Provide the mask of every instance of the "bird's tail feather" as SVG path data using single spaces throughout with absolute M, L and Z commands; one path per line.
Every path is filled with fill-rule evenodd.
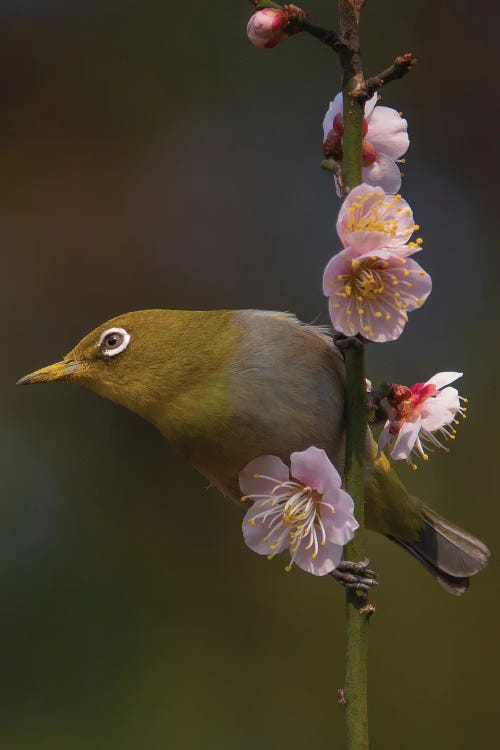
M 487 564 L 490 554 L 488 548 L 475 537 L 447 520 L 423 504 L 421 508 L 425 523 L 417 542 L 407 542 L 393 536 L 389 537 L 412 554 L 436 579 L 449 593 L 458 596 L 465 592 L 469 585 L 469 577 L 481 571 Z

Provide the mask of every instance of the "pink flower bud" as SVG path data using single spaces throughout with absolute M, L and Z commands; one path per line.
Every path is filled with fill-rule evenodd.
M 343 113 L 341 112 L 340 112 L 335 115 L 333 122 L 333 128 L 338 135 L 342 136 L 344 131 Z
M 323 145 L 323 152 L 326 158 L 333 157 L 337 161 L 342 161 L 343 155 L 342 140 L 342 136 L 337 133 L 333 128 L 329 134 Z
M 253 14 L 248 23 L 247 28 L 247 35 L 251 43 L 256 46 L 262 48 L 271 48 L 279 44 L 287 35 L 284 30 L 288 20 L 288 16 L 284 11 L 279 9 L 265 8 Z
M 363 138 L 362 145 L 362 157 L 363 167 L 368 167 L 374 164 L 377 159 L 377 152 L 371 142 Z

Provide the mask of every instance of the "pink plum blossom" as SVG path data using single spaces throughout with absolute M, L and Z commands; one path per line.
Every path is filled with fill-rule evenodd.
M 320 576 L 330 573 L 341 561 L 343 548 L 352 538 L 359 525 L 353 516 L 354 504 L 352 499 L 341 487 L 341 478 L 323 450 L 316 447 L 311 447 L 304 451 L 292 453 L 290 457 L 290 469 L 279 457 L 268 455 L 260 457 L 250 462 L 239 475 L 240 488 L 244 495 L 241 500 L 251 500 L 252 504 L 243 521 L 243 533 L 246 544 L 258 554 L 267 555 L 269 559 L 288 548 L 291 556 L 287 571 L 295 564 L 307 572 Z
M 421 249 L 422 241 L 419 237 L 415 242 L 409 242 L 412 233 L 420 228 L 414 222 L 413 213 L 408 203 L 399 195 L 386 194 L 380 186 L 373 187 L 364 183 L 351 190 L 342 204 L 337 221 L 337 232 L 343 245 L 357 251 L 359 255 L 385 248 L 394 254 L 405 256 L 411 255 Z
M 325 268 L 323 279 L 323 289 L 325 296 L 329 297 L 329 311 L 334 328 L 347 336 L 353 336 L 360 333 L 367 339 L 376 342 L 392 341 L 400 336 L 408 320 L 407 313 L 420 307 L 430 294 L 432 284 L 430 276 L 411 258 L 394 254 L 383 248 L 360 255 L 355 249 L 346 248 L 332 258 Z
M 379 453 L 387 444 L 389 448 L 389 455 L 396 460 L 406 459 L 414 469 L 418 467 L 410 460 L 413 452 L 428 461 L 428 455 L 425 450 L 425 446 L 447 449 L 438 438 L 436 434 L 441 434 L 446 440 L 455 438 L 455 430 L 452 425 L 457 423 L 456 419 L 457 413 L 465 419 L 466 407 L 461 406 L 460 401 L 464 402 L 468 400 L 460 397 L 457 390 L 448 385 L 462 376 L 461 372 L 440 372 L 424 383 L 417 383 L 409 388 L 393 385 L 387 399 L 392 407 L 379 439 Z
M 364 182 L 374 186 L 380 185 L 387 193 L 396 193 L 401 187 L 401 173 L 396 162 L 407 151 L 409 144 L 407 129 L 407 121 L 394 109 L 377 105 L 378 96 L 376 92 L 366 103 L 363 127 L 363 162 L 362 177 Z M 343 135 L 343 105 L 342 96 L 340 92 L 330 104 L 323 122 L 325 155 L 334 157 L 337 161 L 342 161 Z
M 284 29 L 289 20 L 287 15 L 283 10 L 270 8 L 264 8 L 251 16 L 247 26 L 247 35 L 251 43 L 255 46 L 262 48 L 271 48 L 277 45 L 287 36 Z

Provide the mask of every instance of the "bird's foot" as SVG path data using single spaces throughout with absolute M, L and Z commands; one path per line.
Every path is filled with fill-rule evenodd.
M 361 562 L 341 561 L 337 567 L 329 574 L 337 581 L 346 588 L 366 592 L 371 588 L 379 585 L 378 576 L 375 571 L 368 569 L 369 561 L 367 558 Z

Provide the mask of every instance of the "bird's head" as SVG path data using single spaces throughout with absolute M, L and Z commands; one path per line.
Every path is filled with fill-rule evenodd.
M 157 369 L 168 359 L 171 346 L 170 325 L 168 311 L 150 310 L 128 313 L 114 318 L 97 327 L 83 338 L 61 361 L 38 370 L 20 379 L 17 384 L 24 385 L 37 383 L 66 382 L 76 383 L 135 411 L 141 411 L 152 398 L 151 391 Z
M 171 421 L 185 421 L 185 411 L 200 403 L 201 397 L 197 392 L 202 389 L 204 394 L 209 384 L 214 385 L 214 373 L 219 378 L 221 362 L 231 347 L 227 334 L 230 312 L 222 311 L 201 312 L 162 310 L 145 310 L 123 314 L 104 323 L 87 335 L 60 361 L 29 374 L 17 381 L 21 385 L 55 382 L 67 382 L 79 384 L 112 401 L 139 414 L 166 432 Z M 186 404 L 186 393 L 194 397 Z

